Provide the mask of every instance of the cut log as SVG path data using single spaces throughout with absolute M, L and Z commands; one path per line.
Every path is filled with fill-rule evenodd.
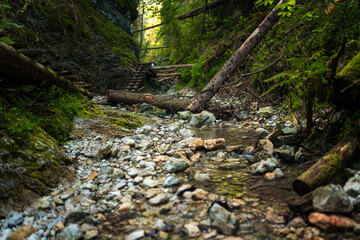
M 217 1 L 213 1 L 204 6 L 199 7 L 192 10 L 188 12 L 183 14 L 176 17 L 175 18 L 175 19 L 182 20 L 188 18 L 193 17 L 207 10 L 207 9 L 211 9 L 224 4 L 228 1 L 224 0 L 215 0 Z
M 28 57 L 18 52 L 14 49 L 6 44 L 0 42 L 0 74 L 5 81 L 11 81 L 11 83 L 27 84 L 44 85 L 50 86 L 53 85 L 71 92 L 81 93 L 87 96 L 91 96 L 88 92 L 81 89 L 76 86 L 68 80 L 64 78 L 60 77 L 53 71 L 49 69 Z
M 342 140 L 336 145 L 324 156 L 319 160 L 311 167 L 296 179 L 293 183 L 293 188 L 299 195 L 303 195 L 309 192 L 322 185 L 327 184 L 332 177 L 342 169 L 346 166 L 347 163 L 355 157 L 358 152 L 358 144 L 356 138 L 347 138 Z
M 162 96 L 147 94 L 127 92 L 114 90 L 107 90 L 107 98 L 109 102 L 122 103 L 128 104 L 147 103 L 154 106 L 161 108 L 170 110 L 174 112 L 180 111 L 185 109 L 191 101 L 191 99 L 181 99 L 174 97 L 166 96 Z
M 288 206 L 293 212 L 298 213 L 305 213 L 312 212 L 313 210 L 313 192 L 310 192 L 300 197 L 287 201 Z
M 169 65 L 155 66 L 151 66 L 150 69 L 155 70 L 171 69 L 172 68 L 182 68 L 191 67 L 195 65 L 193 64 L 181 64 L 177 65 Z
M 217 92 L 219 88 L 230 76 L 234 71 L 240 64 L 256 46 L 264 37 L 267 33 L 279 19 L 279 14 L 281 10 L 278 6 L 279 5 L 287 2 L 289 0 L 281 0 L 277 5 L 268 15 L 263 21 L 255 30 L 251 35 L 232 56 L 224 65 L 220 70 L 211 80 L 204 88 L 203 90 L 193 102 L 189 105 L 188 110 L 194 112 L 198 112 L 202 111 L 205 106 Z

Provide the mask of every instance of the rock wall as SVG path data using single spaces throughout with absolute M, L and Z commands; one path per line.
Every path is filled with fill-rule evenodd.
M 108 88 L 121 88 L 129 76 L 138 58 L 138 50 L 131 36 L 132 30 L 131 23 L 134 19 L 134 11 L 136 12 L 137 1 L 84 0 L 80 1 L 61 0 L 39 1 L 32 1 L 26 5 L 13 0 L 9 0 L 11 10 L 7 17 L 10 21 L 22 27 L 13 27 L 9 29 L 10 35 L 8 40 L 25 49 L 41 49 L 45 53 L 40 60 L 50 60 L 51 64 L 47 67 L 57 70 L 71 70 L 73 75 L 78 75 L 78 81 L 94 84 L 96 90 L 103 92 Z M 133 3 L 124 5 L 120 7 L 121 2 Z M 133 8 L 128 9 L 123 7 Z

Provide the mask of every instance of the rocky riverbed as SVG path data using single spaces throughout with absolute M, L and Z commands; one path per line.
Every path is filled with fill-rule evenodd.
M 317 224 L 311 225 L 307 219 L 293 213 L 287 207 L 286 200 L 297 195 L 292 190 L 291 184 L 295 177 L 310 165 L 303 162 L 309 160 L 303 151 L 295 151 L 294 147 L 298 125 L 295 121 L 285 121 L 283 116 L 276 114 L 272 108 L 266 108 L 256 112 L 242 113 L 245 120 L 241 122 L 225 122 L 215 119 L 214 115 L 208 112 L 194 115 L 189 112 L 181 112 L 172 115 L 150 108 L 155 115 L 139 114 L 147 123 L 125 137 L 118 137 L 89 131 L 84 120 L 78 118 L 74 127 L 81 137 L 67 143 L 62 150 L 77 163 L 72 169 L 78 179 L 70 185 L 59 185 L 50 195 L 40 199 L 26 211 L 9 215 L 7 219 L 0 221 L 0 239 L 28 239 L 32 240 L 53 239 L 65 240 L 78 239 L 205 239 L 357 239 L 356 231 L 359 225 L 355 222 L 348 232 L 337 232 L 330 234 L 322 231 Z M 104 107 L 112 110 L 127 112 L 120 107 Z M 342 207 L 349 210 L 350 206 L 343 201 Z M 278 126 L 282 133 L 273 134 Z

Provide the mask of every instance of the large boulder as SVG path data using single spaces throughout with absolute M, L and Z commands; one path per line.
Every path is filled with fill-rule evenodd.
M 216 123 L 215 122 L 216 119 L 214 114 L 207 111 L 204 111 L 198 114 L 195 114 L 191 115 L 190 124 L 191 125 L 196 127 L 200 127 L 204 125 L 211 126 L 212 126 Z
M 343 213 L 350 213 L 353 209 L 353 205 L 344 189 L 339 185 L 329 184 L 329 185 L 317 188 L 313 193 L 313 206 L 315 210 L 320 212 Z

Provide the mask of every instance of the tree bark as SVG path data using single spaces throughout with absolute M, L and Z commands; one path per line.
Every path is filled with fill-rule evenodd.
M 297 178 L 293 183 L 293 188 L 299 195 L 303 195 L 326 183 L 337 173 L 346 166 L 346 164 L 356 156 L 359 147 L 357 142 L 355 138 L 348 138 L 342 140 L 335 146 L 324 156 L 319 160 L 310 168 Z
M 202 110 L 207 102 L 217 93 L 218 87 L 222 85 L 230 76 L 239 65 L 246 57 L 256 46 L 279 19 L 280 8 L 274 8 L 252 34 L 232 56 L 206 86 L 203 90 L 193 102 L 188 106 L 188 110 L 194 112 L 198 112 Z M 277 6 L 281 4 L 285 3 L 289 0 L 280 0 Z
M 91 96 L 88 92 L 75 86 L 72 82 L 62 77 L 57 76 L 55 72 L 38 63 L 30 58 L 18 52 L 14 49 L 6 44 L 0 42 L 0 74 L 5 81 L 6 82 L 21 84 L 47 85 L 48 86 L 54 85 L 60 88 L 62 88 L 68 91 L 81 93 L 87 96 Z
M 161 108 L 170 110 L 174 112 L 185 110 L 188 105 L 191 101 L 191 99 L 181 99 L 173 97 L 166 96 L 162 96 L 147 94 L 127 92 L 114 90 L 107 90 L 107 98 L 109 102 L 124 103 L 128 104 L 147 103 L 154 106 Z

